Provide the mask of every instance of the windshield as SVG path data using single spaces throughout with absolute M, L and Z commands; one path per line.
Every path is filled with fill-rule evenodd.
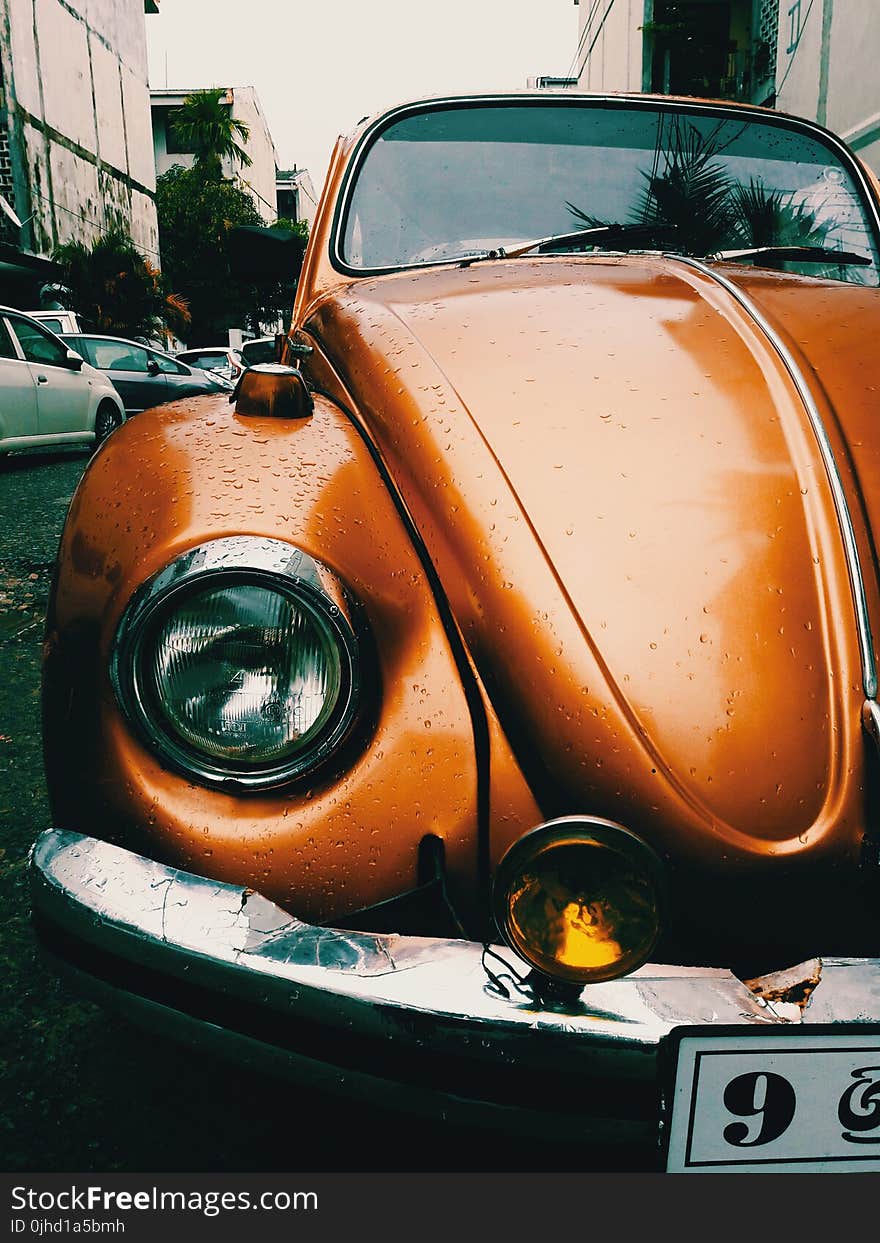
M 869 258 L 870 266 L 754 255 L 748 261 L 788 271 L 870 285 L 878 284 L 876 232 L 863 195 L 845 158 L 820 134 L 785 121 L 743 112 L 544 100 L 528 103 L 445 106 L 406 116 L 386 127 L 368 146 L 355 172 L 341 226 L 340 258 L 351 270 L 372 271 L 437 262 L 602 225 L 657 225 L 656 242 L 640 233 L 639 247 L 702 256 L 754 247 L 795 246 L 848 251 Z M 598 240 L 595 247 L 582 242 L 570 250 L 618 249 L 614 240 Z

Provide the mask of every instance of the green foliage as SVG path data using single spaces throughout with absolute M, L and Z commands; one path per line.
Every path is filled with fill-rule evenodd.
M 671 226 L 677 237 L 686 238 L 689 253 L 706 255 L 722 247 L 734 233 L 735 209 L 731 197 L 734 184 L 723 165 L 716 161 L 717 144 L 713 133 L 704 135 L 694 126 L 675 117 L 674 130 L 664 156 L 663 173 L 643 173 L 646 183 L 639 209 L 639 219 Z
M 296 273 L 280 273 L 275 280 L 247 281 L 236 275 L 231 262 L 230 230 L 238 226 L 260 226 L 264 223 L 250 195 L 230 181 L 205 177 L 204 170 L 175 166 L 158 178 L 156 197 L 163 267 L 168 279 L 187 297 L 192 323 L 186 338 L 188 345 L 213 344 L 226 338 L 228 327 L 243 326 L 261 334 L 263 324 L 291 313 Z
M 790 194 L 768 188 L 761 180 L 751 179 L 748 186 L 737 185 L 731 195 L 739 231 L 739 240 L 743 246 L 775 246 L 780 245 L 821 246 L 825 244 L 830 224 L 820 224 L 806 207 L 792 202 Z
M 190 93 L 179 108 L 172 110 L 169 118 L 175 135 L 183 146 L 193 151 L 195 155 L 194 169 L 208 178 L 219 179 L 223 160 L 227 159 L 243 168 L 251 166 L 252 160 L 238 140 L 246 143 L 250 131 L 246 124 L 232 116 L 230 106 L 222 102 L 225 94 L 222 89 L 209 89 Z
M 822 246 L 833 223 L 820 224 L 807 208 L 793 201 L 793 195 L 767 186 L 761 179 L 752 178 L 747 186 L 739 183 L 718 158 L 724 149 L 719 128 L 704 134 L 682 118 L 676 117 L 665 148 L 658 150 L 652 171 L 641 170 L 645 185 L 632 213 L 631 223 L 657 226 L 657 236 L 672 237 L 672 248 L 687 255 L 708 256 L 725 249 L 786 245 Z M 567 209 L 585 228 L 606 224 L 570 202 Z
M 288 232 L 299 238 L 302 242 L 304 248 L 309 236 L 309 226 L 307 221 L 303 220 L 295 220 L 285 217 L 279 217 L 271 227 L 273 230 L 278 229 Z
M 277 278 L 242 279 L 233 266 L 229 232 L 239 226 L 262 227 L 264 223 L 250 194 L 222 175 L 223 160 L 248 168 L 252 162 L 238 140 L 247 141 L 249 127 L 232 116 L 221 89 L 193 92 L 172 114 L 171 123 L 182 144 L 194 150 L 196 160 L 190 170 L 176 164 L 158 179 L 156 197 L 163 267 L 170 281 L 184 292 L 189 304 L 192 323 L 186 338 L 188 345 L 211 344 L 226 338 L 228 328 L 242 326 L 261 334 L 264 326 L 291 312 L 296 280 L 295 272 L 279 272 Z M 305 223 L 283 220 L 274 226 L 302 240 L 302 250 L 309 234 Z
M 91 247 L 79 242 L 67 243 L 56 250 L 54 257 L 61 267 L 60 283 L 66 290 L 66 301 L 88 330 L 138 338 L 160 335 L 166 327 L 176 334 L 185 331 L 190 319 L 188 305 L 179 294 L 170 293 L 166 277 L 143 256 L 127 233 L 118 228 L 103 234 Z

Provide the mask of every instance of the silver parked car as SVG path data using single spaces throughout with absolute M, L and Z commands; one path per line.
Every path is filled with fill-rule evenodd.
M 232 390 L 234 386 L 224 376 L 187 365 L 164 352 L 131 339 L 99 334 L 64 334 L 63 340 L 107 376 L 121 396 L 128 415 L 181 398 Z
M 125 419 L 125 410 L 120 396 L 110 380 L 47 328 L 29 315 L 12 308 L 0 307 L 0 456 L 11 450 L 52 445 L 102 443 Z

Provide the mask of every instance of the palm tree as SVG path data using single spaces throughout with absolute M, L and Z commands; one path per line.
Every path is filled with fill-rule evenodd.
M 761 179 L 751 178 L 748 186 L 740 185 L 736 187 L 733 198 L 741 232 L 740 243 L 745 246 L 774 246 L 783 245 L 822 246 L 827 244 L 827 236 L 834 226 L 834 221 L 819 222 L 808 208 L 796 202 L 793 192 L 786 193 L 767 187 Z
M 691 254 L 707 255 L 727 244 L 735 228 L 735 214 L 732 199 L 735 183 L 722 163 L 717 159 L 720 143 L 718 127 L 707 135 L 681 117 L 673 117 L 672 131 L 662 152 L 663 168 L 642 173 L 645 182 L 638 213 L 643 221 L 668 225 Z
M 68 242 L 56 250 L 54 258 L 61 268 L 59 283 L 64 289 L 67 304 L 77 312 L 90 330 L 137 338 L 154 336 L 167 328 L 180 336 L 191 319 L 187 301 L 178 294 L 169 292 L 162 273 L 142 255 L 129 235 L 122 228 L 115 228 L 100 236 L 91 246 L 78 242 Z
M 760 178 L 752 177 L 747 186 L 738 182 L 719 157 L 730 144 L 720 126 L 705 134 L 682 117 L 673 117 L 666 141 L 661 145 L 659 132 L 653 169 L 640 172 L 645 183 L 632 211 L 630 223 L 656 227 L 658 239 L 671 235 L 676 249 L 691 255 L 710 255 L 724 248 L 790 245 L 822 245 L 833 224 L 820 224 L 806 206 L 797 204 L 794 193 L 768 188 Z M 606 224 L 567 201 L 568 210 L 585 228 Z
M 232 116 L 230 107 L 224 100 L 226 92 L 221 89 L 206 89 L 189 94 L 180 107 L 173 110 L 170 119 L 174 134 L 183 146 L 193 151 L 195 155 L 194 167 L 208 179 L 219 180 L 222 175 L 222 164 L 225 158 L 245 169 L 253 162 L 238 140 L 245 143 L 249 136 L 249 127 L 242 121 Z

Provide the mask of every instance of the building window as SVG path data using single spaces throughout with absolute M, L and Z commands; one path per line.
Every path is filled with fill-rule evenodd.
M 176 132 L 171 119 L 171 110 L 167 110 L 165 118 L 165 129 L 166 151 L 169 154 L 195 154 L 195 148 L 182 142 Z
M 284 189 L 277 189 L 277 213 L 279 217 L 290 219 L 298 219 L 298 196 L 296 190 Z

